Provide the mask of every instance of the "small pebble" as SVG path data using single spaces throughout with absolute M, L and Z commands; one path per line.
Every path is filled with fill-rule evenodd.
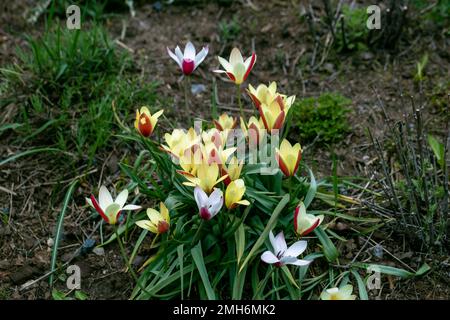
M 103 256 L 105 254 L 105 250 L 101 247 L 97 247 L 95 248 L 94 248 L 92 252 L 97 255 L 99 256 Z
M 48 240 L 47 238 L 47 246 L 51 248 L 52 246 L 53 248 L 54 242 L 53 238 L 49 238 Z
M 191 92 L 193 95 L 197 95 L 205 91 L 206 91 L 206 86 L 202 84 L 192 84 L 191 88 Z

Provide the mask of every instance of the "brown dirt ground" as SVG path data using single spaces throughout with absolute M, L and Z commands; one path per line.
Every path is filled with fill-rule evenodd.
M 219 110 L 236 112 L 233 87 L 210 72 L 218 67 L 217 55 L 226 55 L 234 44 L 247 54 L 254 48 L 259 58 L 247 82 L 254 84 L 277 81 L 281 91 L 301 97 L 317 96 L 324 92 L 337 91 L 352 99 L 352 111 L 349 117 L 353 132 L 334 150 L 339 157 L 338 175 L 368 175 L 371 171 L 366 165 L 365 156 L 374 157 L 365 130 L 370 127 L 377 136 L 383 132 L 383 123 L 376 97 L 371 87 L 375 87 L 383 96 L 389 112 L 396 118 L 411 110 L 410 105 L 399 103 L 399 93 L 417 95 L 417 89 L 412 79 L 416 63 L 427 49 L 430 55 L 425 92 L 431 92 L 434 87 L 450 78 L 448 40 L 436 40 L 432 37 L 414 37 L 399 55 L 364 53 L 327 59 L 321 68 L 312 73 L 296 68 L 298 61 L 311 58 L 313 47 L 306 25 L 299 22 L 299 6 L 290 2 L 255 2 L 258 11 L 246 4 L 236 3 L 229 8 L 223 8 L 213 4 L 197 7 L 169 6 L 157 13 L 150 4 L 139 7 L 135 19 L 126 14 L 106 21 L 107 29 L 117 38 L 122 30 L 122 19 L 127 25 L 125 36 L 121 41 L 132 53 L 142 72 L 148 80 L 161 82 L 158 91 L 171 102 L 165 106 L 167 116 L 179 125 L 185 125 L 186 117 L 178 110 L 183 107 L 183 97 L 176 64 L 167 57 L 166 49 L 193 39 L 195 45 L 209 44 L 210 52 L 206 60 L 195 74 L 191 82 L 206 85 L 206 92 L 196 96 L 192 116 L 209 119 L 212 85 L 217 82 Z M 0 298 L 26 299 L 51 298 L 46 278 L 20 292 L 19 287 L 27 281 L 38 278 L 48 271 L 51 251 L 46 241 L 53 237 L 59 207 L 51 207 L 47 199 L 55 199 L 60 183 L 51 177 L 65 177 L 64 185 L 69 184 L 74 173 L 64 174 L 46 166 L 44 157 L 39 168 L 31 161 L 22 160 L 1 169 L 0 186 L 0 201 L 9 211 L 10 220 L 7 226 L 0 225 Z M 380 263 L 403 267 L 394 257 L 415 268 L 425 261 L 429 263 L 437 260 L 435 271 L 418 280 L 398 281 L 386 276 L 382 290 L 371 296 L 383 299 L 449 299 L 449 258 L 412 253 L 402 241 L 394 238 L 387 231 L 375 234 L 373 239 L 393 255 L 385 254 Z M 132 287 L 132 280 L 122 272 L 123 266 L 116 245 L 108 245 L 102 257 L 92 253 L 74 260 L 82 269 L 83 279 L 82 288 L 93 299 L 113 299 L 128 298 Z M 84 195 L 89 194 L 91 187 L 84 182 L 75 192 L 75 199 L 64 222 L 65 235 L 60 250 L 60 260 L 65 262 L 94 229 L 97 222 L 90 220 L 89 211 L 84 204 Z M 14 61 L 14 46 L 23 44 L 22 32 L 39 33 L 42 26 L 31 27 L 24 22 L 22 13 L 29 7 L 31 1 L 19 1 L 7 6 L 0 16 L 0 65 Z M 120 173 L 117 164 L 124 152 L 115 148 L 110 153 L 99 155 L 97 161 L 106 165 L 92 173 L 91 180 L 98 181 L 102 178 L 109 182 L 117 181 Z M 305 152 L 304 159 L 322 176 L 330 175 L 332 164 L 330 151 L 313 146 Z M 222 44 L 219 37 L 218 21 L 232 19 L 235 15 L 243 29 L 233 43 Z M 341 249 L 350 261 L 364 244 L 365 239 L 353 239 Z M 432 105 L 426 104 L 426 111 L 430 121 L 436 122 L 435 130 L 439 135 L 443 124 L 436 118 Z M 18 148 L 2 143 L 0 150 L 2 156 L 13 153 Z M 367 260 L 373 257 L 370 244 L 360 255 Z M 247 98 L 248 111 L 253 112 Z

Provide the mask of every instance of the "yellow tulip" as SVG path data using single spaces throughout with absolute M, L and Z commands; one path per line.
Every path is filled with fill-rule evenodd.
M 232 157 L 227 166 L 225 163 L 222 167 L 222 171 L 223 175 L 227 174 L 228 176 L 224 181 L 225 184 L 228 185 L 233 181 L 239 179 L 243 166 L 243 161 L 239 161 L 236 156 Z
M 225 113 L 223 113 L 219 118 L 218 120 L 213 120 L 215 126 L 218 130 L 223 131 L 229 129 L 233 129 L 236 127 L 237 123 L 237 118 L 234 118 Z
M 280 149 L 276 149 L 276 158 L 278 162 L 280 168 L 284 175 L 289 177 L 294 175 L 298 168 L 301 158 L 301 147 L 299 143 L 296 143 L 293 147 L 287 139 L 284 139 L 280 145 Z
M 320 295 L 321 300 L 354 300 L 356 299 L 356 295 L 352 295 L 353 288 L 352 285 L 346 285 L 341 288 L 331 288 L 326 290 L 322 292 L 321 297 Z
M 199 186 L 205 193 L 210 194 L 212 191 L 215 185 L 226 179 L 228 175 L 226 175 L 219 177 L 219 168 L 218 164 L 214 163 L 210 164 L 206 163 L 202 163 L 197 166 L 196 171 L 196 175 L 191 174 L 187 172 L 177 171 L 184 176 L 189 181 L 182 184 L 194 187 Z
M 160 204 L 160 210 L 159 212 L 154 209 L 150 208 L 147 209 L 147 215 L 150 220 L 140 220 L 136 222 L 136 225 L 153 233 L 158 234 L 162 234 L 168 231 L 170 227 L 170 218 L 169 211 L 162 201 Z
M 307 214 L 305 205 L 301 201 L 296 208 L 294 214 L 294 229 L 297 235 L 301 236 L 305 236 L 311 232 L 321 224 L 324 218 L 323 215 L 316 216 L 312 214 Z
M 189 128 L 188 133 L 181 129 L 174 129 L 171 134 L 167 133 L 163 136 L 167 144 L 161 146 L 163 150 L 171 154 L 177 158 L 182 157 L 187 149 L 189 149 L 195 145 L 199 143 L 200 136 L 198 136 L 193 128 Z
M 242 200 L 242 198 L 245 192 L 246 188 L 243 180 L 242 179 L 238 179 L 231 182 L 230 183 L 227 187 L 225 194 L 225 204 L 228 209 L 233 209 L 239 205 L 243 205 L 247 206 L 251 203 L 250 202 L 246 200 Z
M 249 141 L 253 143 L 258 144 L 264 136 L 265 132 L 265 128 L 263 123 L 261 119 L 258 120 L 256 117 L 252 116 L 249 120 L 247 124 L 245 122 L 243 118 L 241 116 L 240 121 L 241 125 L 241 129 L 243 132 L 245 137 L 248 137 Z
M 248 93 L 253 101 L 259 112 L 263 123 L 267 131 L 270 131 L 276 129 L 280 130 L 283 126 L 286 117 L 295 100 L 295 96 L 286 97 L 288 96 L 276 92 L 277 86 L 274 81 L 267 86 L 263 84 L 259 85 L 256 90 L 253 86 L 249 85 Z
M 142 106 L 140 110 L 136 110 L 136 114 L 135 127 L 138 132 L 143 136 L 145 137 L 149 137 L 153 132 L 156 126 L 159 117 L 163 114 L 163 110 L 161 110 L 152 115 L 151 114 L 149 110 L 146 106 Z

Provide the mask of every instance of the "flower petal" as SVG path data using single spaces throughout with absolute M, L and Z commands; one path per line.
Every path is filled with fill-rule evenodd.
M 298 241 L 293 244 L 285 251 L 284 255 L 287 256 L 296 257 L 298 256 L 306 250 L 307 245 L 307 241 L 301 240 L 302 241 Z
M 175 53 L 180 63 L 181 64 L 183 60 L 183 53 L 182 53 L 180 48 L 179 47 L 178 45 L 175 49 Z
M 225 59 L 219 56 L 218 57 L 219 63 L 220 63 L 226 72 L 232 72 L 233 68 L 233 66 Z M 223 72 L 222 69 L 221 72 Z
M 197 68 L 203 61 L 206 57 L 208 53 L 209 49 L 207 46 L 206 47 L 202 47 L 204 48 L 196 55 L 195 60 L 195 68 Z
M 195 60 L 196 52 L 194 45 L 189 41 L 186 45 L 185 47 L 184 54 L 183 58 L 185 59 L 189 59 L 193 61 Z
M 237 47 L 233 48 L 230 54 L 230 58 L 229 60 L 231 65 L 233 65 L 233 66 L 239 63 L 242 64 L 244 64 L 244 61 L 241 53 Z
M 128 196 L 128 190 L 126 189 L 124 189 L 117 197 L 115 201 L 113 201 L 121 207 L 119 208 L 122 208 L 127 200 Z
M 202 207 L 206 207 L 208 204 L 208 197 L 201 187 L 197 186 L 196 186 L 194 190 L 194 198 L 195 198 L 199 211 Z
M 179 60 L 177 55 L 175 54 L 167 47 L 167 51 L 169 55 L 172 59 L 176 61 L 180 68 L 182 67 L 181 61 Z
M 141 206 L 137 205 L 130 204 L 125 206 L 121 209 L 124 210 L 138 210 L 142 208 Z
M 283 253 L 287 250 L 287 246 L 284 235 L 283 231 L 281 231 L 275 238 L 275 243 L 277 248 L 277 252 L 274 253 L 278 254 L 279 252 L 283 252 Z
M 111 195 L 107 188 L 103 185 L 100 187 L 99 194 L 99 206 L 103 209 L 101 210 L 106 211 L 106 209 L 109 205 L 113 203 L 113 200 Z
M 279 262 L 279 260 L 273 253 L 269 251 L 265 251 L 261 256 L 261 260 L 269 264 L 271 264 Z
M 286 264 L 290 264 L 298 266 L 305 266 L 309 265 L 312 261 L 308 260 L 304 260 L 298 259 L 296 260 L 291 262 L 289 261 L 290 262 L 285 262 Z

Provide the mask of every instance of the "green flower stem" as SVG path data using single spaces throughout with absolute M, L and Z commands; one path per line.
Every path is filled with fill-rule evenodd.
M 198 242 L 200 235 L 200 233 L 203 227 L 205 221 L 202 218 L 202 220 L 197 231 L 194 236 L 193 241 L 192 239 L 191 245 L 193 245 L 197 242 Z
M 243 118 L 244 118 L 243 111 L 243 109 L 241 97 L 241 86 L 239 85 L 237 85 L 237 99 L 239 107 L 240 112 L 240 116 Z
M 132 276 L 132 277 L 141 290 L 142 290 L 147 294 L 151 296 L 151 295 L 141 284 L 137 276 L 132 267 L 131 262 L 128 258 L 122 241 L 119 234 L 117 225 L 113 225 L 113 226 L 117 241 L 119 245 L 122 257 L 124 260 L 126 265 Z
M 289 194 L 292 198 L 292 183 L 293 185 L 292 181 L 293 177 L 291 175 L 288 179 L 288 188 Z
M 185 111 L 186 109 L 189 125 L 187 126 L 191 125 L 192 121 L 189 108 L 189 99 L 190 81 L 190 77 L 188 76 L 184 76 L 184 91 L 185 107 Z

